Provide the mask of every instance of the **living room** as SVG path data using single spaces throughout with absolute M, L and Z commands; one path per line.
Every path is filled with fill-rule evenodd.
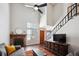
M 79 56 L 79 51 L 78 53 L 79 45 L 78 47 L 79 39 L 78 41 L 79 35 L 78 37 L 79 33 L 78 31 L 79 29 L 79 19 L 78 21 L 79 15 L 78 16 L 79 8 L 79 4 L 77 3 L 0 3 L 0 22 L 1 20 L 0 24 L 1 28 L 0 29 L 1 41 L 0 39 L 1 44 L 0 45 L 1 45 L 0 49 L 1 51 L 0 50 L 1 55 L 6 56 L 67 56 L 65 55 L 70 56 Z M 1 53 L 3 46 L 5 46 L 6 50 L 4 50 L 8 52 L 4 53 L 6 52 Z M 59 39 L 57 40 L 54 39 Z M 57 35 L 58 34 L 60 35 Z M 60 38 L 61 37 L 63 38 Z

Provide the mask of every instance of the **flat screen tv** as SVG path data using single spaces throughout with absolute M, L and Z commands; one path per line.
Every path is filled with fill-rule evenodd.
M 64 43 L 66 43 L 66 34 L 53 34 L 53 40 L 57 42 Z

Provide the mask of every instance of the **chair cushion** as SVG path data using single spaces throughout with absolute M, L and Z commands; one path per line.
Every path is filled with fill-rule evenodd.
M 0 51 L 0 56 L 2 56 L 2 51 Z
M 79 56 L 79 51 L 75 50 L 74 52 L 74 56 Z
M 66 55 L 68 56 L 73 56 L 73 53 L 69 53 L 69 54 Z
M 2 54 L 2 56 L 6 56 L 7 55 L 5 47 L 5 44 L 4 43 L 0 43 L 0 50 Z
M 25 56 L 25 53 L 24 48 L 22 48 L 18 50 L 11 54 L 10 56 Z
M 14 45 L 7 45 L 5 46 L 6 48 L 7 54 L 9 55 L 13 53 L 15 50 L 16 52 L 16 49 Z

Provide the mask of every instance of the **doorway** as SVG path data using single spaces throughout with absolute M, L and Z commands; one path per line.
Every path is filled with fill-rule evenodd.
M 40 44 L 44 44 L 44 36 L 45 38 L 44 32 L 45 34 L 44 30 L 40 30 Z

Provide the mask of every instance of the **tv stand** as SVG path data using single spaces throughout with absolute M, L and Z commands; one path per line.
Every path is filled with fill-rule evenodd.
M 60 56 L 64 56 L 68 54 L 68 44 L 64 43 L 55 42 L 45 41 L 44 44 L 44 48 L 54 53 L 55 55 Z

